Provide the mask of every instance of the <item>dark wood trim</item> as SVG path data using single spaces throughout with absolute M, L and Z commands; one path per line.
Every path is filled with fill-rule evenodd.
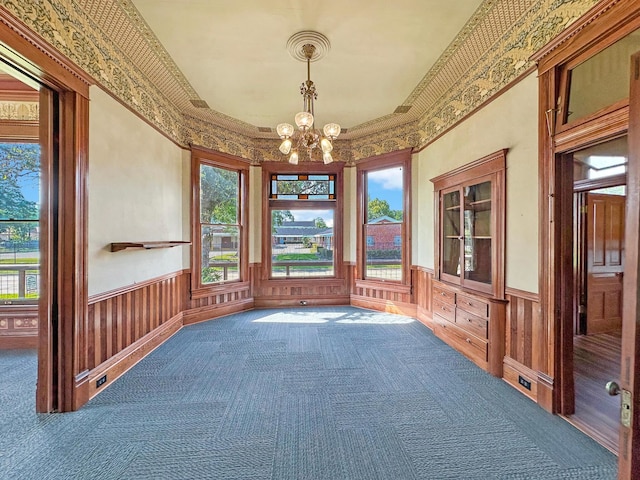
M 529 398 L 537 402 L 538 398 L 538 376 L 534 370 L 518 362 L 509 356 L 505 356 L 503 363 L 503 379 L 512 386 Z M 519 382 L 519 376 L 530 383 L 530 388 L 526 388 Z
M 55 90 L 63 89 L 76 92 L 88 99 L 89 85 L 93 84 L 91 77 L 80 68 L 53 48 L 21 21 L 8 12 L 4 7 L 0 7 L 0 23 L 7 28 L 0 28 L 0 42 L 7 46 L 0 45 L 0 56 L 7 58 L 11 63 L 17 66 L 19 70 L 31 78 L 35 78 Z
M 88 298 L 88 304 L 90 305 L 132 292 L 138 289 L 159 283 L 170 279 L 179 277 L 179 276 L 188 274 L 190 271 L 185 269 L 156 277 L 143 281 L 121 287 L 100 293 L 92 295 Z
M 192 146 L 191 151 L 191 256 L 191 292 L 197 292 L 198 297 L 206 296 L 208 292 L 216 292 L 221 285 L 233 284 L 238 282 L 224 282 L 208 285 L 202 285 L 200 274 L 201 270 L 202 242 L 200 231 L 200 165 L 207 165 L 237 172 L 239 177 L 238 194 L 239 208 L 238 217 L 240 242 L 239 249 L 240 260 L 239 269 L 240 282 L 246 282 L 249 278 L 248 260 L 249 256 L 249 237 L 250 233 L 249 222 L 249 162 L 245 159 L 220 152 L 213 151 L 202 147 Z
M 509 149 L 503 149 L 492 153 L 477 160 L 471 162 L 431 179 L 435 189 L 440 190 L 454 186 L 481 177 L 498 172 L 506 168 L 506 156 Z
M 554 378 L 559 362 L 557 341 L 558 337 L 554 295 L 556 286 L 554 261 L 556 246 L 553 235 L 556 187 L 554 182 L 555 174 L 555 159 L 553 147 L 553 141 L 548 124 L 547 112 L 554 108 L 558 82 L 557 70 L 551 70 L 539 76 L 539 107 L 538 122 L 539 140 L 538 144 L 539 156 L 539 183 L 538 196 L 539 226 L 538 230 L 539 238 L 539 294 L 541 309 L 540 321 L 535 328 L 535 335 L 539 343 L 533 347 L 533 364 L 540 368 L 538 376 L 542 375 L 549 381 L 538 382 L 538 401 L 542 407 L 553 413 L 559 411 L 560 399 L 559 392 L 553 392 Z
M 249 291 L 251 286 L 249 281 L 238 281 L 236 282 L 228 282 L 223 284 L 213 285 L 213 286 L 191 291 L 191 299 L 197 299 L 204 298 L 222 294 L 227 294 L 232 292 Z
M 89 390 L 88 394 L 89 398 L 93 398 L 129 370 L 152 351 L 163 343 L 175 333 L 183 327 L 183 316 L 182 312 L 172 318 L 104 362 L 92 369 L 88 374 L 87 380 Z M 98 387 L 96 381 L 104 376 L 106 381 Z
M 413 266 L 412 264 L 411 269 L 414 270 L 426 273 L 432 275 L 436 274 L 433 268 L 425 267 L 414 265 Z
M 411 203 L 411 174 L 412 152 L 411 148 L 360 160 L 357 164 L 356 193 L 357 202 L 356 209 L 356 222 L 357 228 L 356 243 L 356 280 L 377 281 L 366 277 L 365 254 L 365 237 L 364 230 L 367 223 L 365 218 L 366 212 L 366 199 L 367 195 L 365 181 L 365 177 L 368 172 L 394 167 L 403 167 L 403 218 L 402 229 L 404 241 L 402 247 L 402 280 L 383 282 L 387 284 L 395 283 L 399 285 L 406 285 L 411 286 L 411 244 L 412 226 Z
M 215 319 L 235 313 L 250 310 L 256 306 L 253 298 L 249 298 L 239 301 L 193 308 L 188 309 L 184 313 L 183 325 L 187 325 Z
M 574 181 L 574 192 L 587 192 L 592 190 L 623 185 L 626 185 L 627 181 L 626 174 L 621 174 L 613 176 L 595 179 L 587 179 Z
M 505 296 L 513 296 L 517 297 L 534 302 L 539 303 L 539 294 L 530 292 L 509 287 L 505 287 Z
M 629 150 L 626 217 L 625 224 L 625 262 L 623 292 L 622 346 L 620 387 L 631 394 L 630 418 L 629 426 L 620 425 L 619 456 L 619 478 L 640 479 L 640 311 L 638 307 L 638 299 L 640 295 L 640 221 L 638 214 L 640 207 L 640 51 L 632 56 L 631 63 L 629 134 L 628 140 Z
M 20 141 L 38 141 L 39 137 L 39 121 L 21 120 L 12 120 L 0 119 L 0 140 L 5 142 Z
M 571 124 L 566 128 L 562 130 L 558 128 L 553 140 L 556 153 L 567 152 L 580 148 L 584 148 L 592 144 L 599 143 L 606 139 L 611 139 L 622 136 L 627 132 L 629 116 L 628 107 L 628 99 L 621 103 L 619 103 L 604 110 L 601 116 L 597 117 L 589 117 L 589 119 Z
M 353 306 L 389 313 L 397 314 L 415 318 L 417 317 L 417 308 L 415 304 L 403 302 L 392 301 L 383 299 L 375 298 L 368 296 L 350 295 L 350 304 Z
M 375 280 L 364 279 L 356 279 L 354 283 L 355 287 L 359 288 L 368 289 L 368 288 L 373 289 L 385 290 L 385 291 L 403 294 L 412 294 L 412 285 L 408 284 L 401 284 L 398 282 Z
M 331 285 L 337 280 L 340 287 L 344 288 L 346 284 L 343 259 L 344 243 L 343 221 L 344 211 L 344 163 L 336 162 L 326 165 L 319 162 L 301 162 L 297 165 L 293 165 L 284 162 L 262 162 L 262 208 L 261 223 L 262 227 L 261 240 L 261 265 L 259 277 L 255 279 L 258 288 L 275 287 L 282 285 L 291 285 L 293 281 L 298 285 L 304 287 L 311 285 Z M 304 278 L 290 278 L 284 279 L 271 277 L 271 210 L 288 209 L 314 209 L 333 210 L 334 248 L 334 277 Z M 271 174 L 282 173 L 335 174 L 336 178 L 335 190 L 336 194 L 336 200 L 318 200 L 314 201 L 300 200 L 269 200 Z M 264 305 L 264 300 L 255 294 L 257 304 Z

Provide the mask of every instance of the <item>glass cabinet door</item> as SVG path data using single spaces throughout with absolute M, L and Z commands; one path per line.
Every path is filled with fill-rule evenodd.
M 464 279 L 490 285 L 492 280 L 492 229 L 491 220 L 492 214 L 492 188 L 491 181 L 484 182 L 463 187 L 464 201 L 463 219 L 464 223 Z
M 462 239 L 461 226 L 461 204 L 460 200 L 461 194 L 460 189 L 455 190 L 442 195 L 442 273 L 459 277 L 461 272 L 460 267 L 461 239 Z

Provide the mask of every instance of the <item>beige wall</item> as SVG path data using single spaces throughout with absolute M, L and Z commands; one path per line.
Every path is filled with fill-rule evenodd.
M 507 189 L 506 234 L 506 286 L 535 293 L 538 289 L 538 163 L 537 144 L 538 140 L 537 123 L 538 95 L 536 74 L 531 74 L 509 90 L 415 156 L 413 162 L 413 193 L 412 198 L 413 230 L 413 264 L 428 268 L 434 268 L 434 202 L 431 178 L 504 148 L 508 148 L 506 181 Z
M 90 87 L 89 193 L 88 220 L 88 284 L 89 296 L 188 268 L 183 259 L 183 246 L 160 249 L 131 249 L 113 253 L 109 251 L 109 243 L 120 241 L 151 241 L 188 240 L 184 227 L 189 206 L 184 204 L 189 195 L 184 195 L 183 165 L 188 159 L 182 150 L 97 87 Z
M 262 167 L 251 166 L 249 172 L 249 223 L 248 227 L 249 233 L 249 263 L 261 263 L 261 248 L 262 242 L 261 237 L 262 225 L 261 227 L 262 217 Z
M 344 210 L 343 227 L 344 243 L 343 260 L 346 262 L 356 263 L 357 221 L 357 171 L 355 167 L 344 167 Z

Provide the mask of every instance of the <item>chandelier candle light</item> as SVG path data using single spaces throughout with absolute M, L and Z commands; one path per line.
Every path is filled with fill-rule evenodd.
M 299 155 L 302 150 L 306 149 L 310 161 L 314 150 L 317 146 L 321 149 L 324 163 L 328 164 L 334 161 L 331 153 L 333 149 L 333 142 L 341 132 L 341 127 L 336 123 L 329 123 L 325 125 L 322 132 L 314 127 L 314 102 L 317 98 L 316 88 L 310 77 L 310 64 L 316 53 L 317 48 L 314 43 L 303 43 L 301 48 L 302 58 L 306 60 L 307 66 L 307 80 L 300 86 L 300 92 L 303 97 L 303 110 L 295 115 L 295 123 L 298 128 L 296 131 L 291 124 L 283 123 L 277 125 L 276 130 L 282 141 L 279 150 L 285 155 L 289 155 L 289 163 L 298 165 Z M 319 36 L 328 48 L 328 39 L 317 32 L 300 32 L 289 39 L 288 45 L 296 46 L 313 36 Z

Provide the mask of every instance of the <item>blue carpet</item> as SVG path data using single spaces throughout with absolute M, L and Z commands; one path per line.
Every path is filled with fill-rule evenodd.
M 34 351 L 0 351 L 0 479 L 332 479 L 536 479 L 616 479 L 617 458 L 558 417 L 549 414 L 501 380 L 490 376 L 433 336 L 427 328 L 412 319 L 348 307 L 281 310 L 257 310 L 185 327 L 77 413 L 38 416 L 34 411 L 36 360 Z

